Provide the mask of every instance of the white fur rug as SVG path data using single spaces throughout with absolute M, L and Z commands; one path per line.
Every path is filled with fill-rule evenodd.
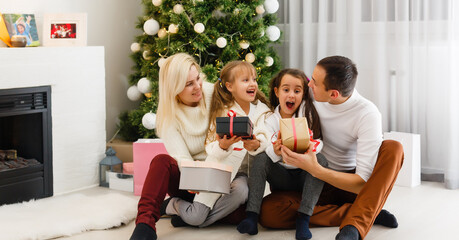
M 30 240 L 55 238 L 61 236 L 69 236 L 78 233 L 90 230 L 95 230 L 106 229 L 119 226 L 123 223 L 128 223 L 136 217 L 138 200 L 134 197 L 125 196 L 118 193 L 108 193 L 102 195 L 92 196 L 88 196 L 81 194 L 73 194 L 47 198 L 34 201 L 25 202 L 16 204 L 6 205 L 0 207 L 0 239 L 5 240 L 20 240 L 25 239 Z

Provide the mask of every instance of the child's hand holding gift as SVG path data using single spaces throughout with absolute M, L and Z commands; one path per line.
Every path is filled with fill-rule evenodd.
M 256 136 L 254 135 L 253 134 L 252 139 L 242 139 L 244 148 L 249 151 L 254 151 L 260 147 L 260 141 L 256 139 Z
M 228 137 L 225 135 L 221 138 L 217 133 L 217 140 L 219 141 L 219 145 L 221 149 L 226 150 L 233 144 L 241 140 L 243 138 L 236 136 L 234 136 L 230 138 L 226 138 Z
M 273 142 L 273 148 L 274 152 L 277 156 L 281 156 L 281 149 L 282 143 L 281 134 L 282 133 L 278 132 L 278 136 L 277 140 Z

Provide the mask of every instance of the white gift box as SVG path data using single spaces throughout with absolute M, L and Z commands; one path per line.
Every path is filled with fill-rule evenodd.
M 180 163 L 181 171 L 179 189 L 201 192 L 208 192 L 221 193 L 228 194 L 230 189 L 232 167 L 228 165 L 223 164 L 214 162 L 192 161 L 183 161 Z
M 133 175 L 129 174 L 125 174 L 116 172 L 108 172 L 109 186 L 110 189 L 112 189 L 130 192 L 134 192 L 134 186 Z
M 403 165 L 398 175 L 395 185 L 409 187 L 414 187 L 420 185 L 421 181 L 421 159 L 420 138 L 419 134 L 406 133 L 400 132 L 384 132 L 383 136 L 385 140 L 395 140 L 401 143 L 403 147 L 404 151 L 404 160 Z

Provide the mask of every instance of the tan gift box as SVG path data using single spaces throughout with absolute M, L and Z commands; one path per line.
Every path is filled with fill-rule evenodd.
M 117 157 L 124 163 L 129 162 L 133 162 L 133 144 L 134 143 L 125 141 L 118 139 L 112 139 L 106 144 L 106 148 L 111 147 L 115 150 L 116 154 Z
M 286 146 L 291 150 L 298 153 L 303 153 L 307 151 L 309 147 L 309 141 L 310 139 L 307 120 L 304 116 L 300 118 L 293 118 L 281 119 L 279 125 L 280 123 L 280 132 L 281 136 L 282 144 Z
M 221 193 L 228 194 L 230 190 L 232 167 L 231 166 L 215 162 L 191 161 L 180 161 L 181 170 L 179 189 L 195 191 L 200 192 L 208 192 Z

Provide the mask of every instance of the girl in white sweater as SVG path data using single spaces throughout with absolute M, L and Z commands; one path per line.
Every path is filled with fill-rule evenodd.
M 214 193 L 202 192 L 196 195 L 193 203 L 174 198 L 167 207 L 166 212 L 176 214 L 182 217 L 183 221 L 188 224 L 201 227 L 205 227 L 216 220 L 215 215 L 219 218 L 224 217 L 236 209 L 246 201 L 248 193 L 247 180 L 248 169 L 253 156 L 261 152 L 266 148 L 268 137 L 264 126 L 265 116 L 270 110 L 266 104 L 267 102 L 262 94 L 258 89 L 258 85 L 256 81 L 256 72 L 253 66 L 249 63 L 241 61 L 234 61 L 229 63 L 222 69 L 219 81 L 214 84 L 214 91 L 210 113 L 210 125 L 206 140 L 206 151 L 208 155 L 205 161 L 213 161 L 226 164 L 232 166 L 233 171 L 231 177 L 232 181 L 231 185 L 231 189 L 238 185 L 239 189 L 238 194 L 231 194 L 225 195 Z M 216 133 L 216 117 L 222 117 L 226 115 L 229 110 L 235 111 L 236 116 L 248 116 L 253 124 L 253 139 L 249 139 L 245 140 L 238 136 L 226 137 L 220 138 Z M 215 213 L 215 208 L 224 209 L 221 213 Z
M 265 123 L 268 133 L 273 136 L 274 143 L 268 146 L 265 153 L 257 155 L 251 169 L 251 174 L 249 178 L 249 194 L 247 206 L 247 218 L 240 223 L 237 228 L 240 233 L 246 233 L 253 235 L 258 233 L 257 224 L 264 192 L 265 188 L 265 182 L 268 181 L 273 191 L 302 191 L 302 199 L 298 210 L 299 214 L 296 221 L 296 239 L 309 239 L 313 236 L 309 230 L 309 219 L 313 212 L 314 207 L 317 202 L 323 187 L 324 182 L 313 177 L 307 172 L 290 165 L 283 163 L 281 155 L 281 140 L 274 138 L 275 134 L 279 131 L 279 123 L 280 119 L 285 118 L 306 117 L 309 126 L 313 132 L 313 136 L 321 143 L 317 146 L 316 152 L 319 152 L 322 147 L 321 141 L 318 140 L 321 136 L 320 122 L 307 86 L 308 80 L 303 71 L 295 69 L 284 69 L 275 77 L 271 80 L 270 87 L 270 102 L 271 106 L 276 106 L 273 113 L 267 118 Z M 321 165 L 326 166 L 326 161 L 319 160 Z

